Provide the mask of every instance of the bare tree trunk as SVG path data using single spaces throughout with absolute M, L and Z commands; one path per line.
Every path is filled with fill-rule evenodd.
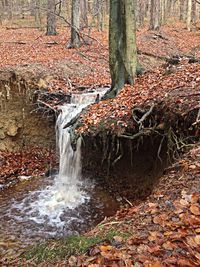
M 167 0 L 165 0 L 161 1 L 161 8 L 160 6 L 161 10 L 161 21 L 162 25 L 166 23 L 167 17 Z
M 110 15 L 109 38 L 109 54 L 110 70 L 112 82 L 112 86 L 110 91 L 105 95 L 105 98 L 110 98 L 116 96 L 119 91 L 123 88 L 124 84 L 133 84 L 137 69 L 138 63 L 137 59 L 136 44 L 136 37 L 135 14 L 135 1 L 131 0 L 124 0 L 120 1 L 116 0 L 110 0 Z
M 103 29 L 103 1 L 101 0 L 96 0 L 97 8 L 97 26 L 99 31 L 102 31 Z
M 187 28 L 190 32 L 191 28 L 191 24 L 192 16 L 191 18 L 192 14 L 192 0 L 188 0 L 188 4 L 187 15 Z
M 81 23 L 81 27 L 87 27 L 89 26 L 88 19 L 88 2 L 86 0 L 82 0 L 81 2 L 80 0 L 80 6 L 81 18 L 82 22 Z
M 55 0 L 48 0 L 48 4 L 47 19 L 47 28 L 46 35 L 55 35 L 57 34 L 56 29 L 56 18 L 55 14 L 56 10 Z
M 150 17 L 150 30 L 159 30 L 161 22 L 161 9 L 160 0 L 151 0 L 151 4 Z
M 1 0 L 0 2 L 0 25 L 2 25 L 3 17 L 3 4 Z
M 186 0 L 179 0 L 180 10 L 180 16 L 179 17 L 180 21 L 183 21 L 184 19 L 184 1 Z
M 23 0 L 21 0 L 20 4 L 21 10 L 21 18 L 24 19 L 25 14 L 24 13 L 25 1 Z
M 8 5 L 9 9 L 8 10 L 8 17 L 11 22 L 12 22 L 13 18 L 13 0 L 9 0 Z
M 80 47 L 81 44 L 80 39 L 79 33 L 80 27 L 80 0 L 72 0 L 71 18 L 71 38 L 70 43 L 66 46 L 69 48 L 75 48 Z
M 41 16 L 41 12 L 40 7 L 41 9 L 41 4 L 40 0 L 35 0 L 35 18 L 36 26 L 41 29 L 42 25 Z
M 195 4 L 197 4 L 196 0 L 192 0 L 192 16 L 191 14 L 192 19 L 192 23 L 196 23 L 197 21 L 197 17 L 196 13 L 197 9 L 197 5 Z
M 141 28 L 144 24 L 145 15 L 146 7 L 146 1 L 142 0 L 137 0 L 137 17 L 136 15 L 138 24 Z

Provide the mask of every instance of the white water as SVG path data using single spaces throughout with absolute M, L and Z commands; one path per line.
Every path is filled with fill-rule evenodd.
M 81 138 L 78 139 L 76 147 L 76 151 L 74 151 L 71 145 L 70 131 L 70 127 L 64 129 L 64 126 L 69 122 L 87 106 L 95 101 L 97 94 L 102 95 L 104 94 L 101 92 L 93 92 L 95 93 L 79 94 L 74 94 L 71 99 L 71 103 L 60 107 L 60 113 L 57 119 L 56 126 L 56 132 L 57 148 L 59 156 L 59 174 L 55 177 L 53 181 L 50 181 L 50 185 L 39 191 L 33 191 L 20 203 L 14 203 L 13 208 L 25 213 L 26 213 L 26 218 L 38 224 L 43 224 L 58 228 L 68 227 L 66 225 L 73 221 L 80 222 L 83 218 L 77 214 L 72 215 L 71 211 L 75 210 L 80 205 L 89 201 L 90 197 L 83 188 L 89 187 L 81 179 Z
M 81 177 L 81 138 L 77 143 L 76 151 L 72 150 L 69 129 L 63 129 L 64 126 L 85 107 L 89 104 L 95 101 L 97 94 L 101 95 L 103 92 L 96 92 L 79 95 L 77 94 L 72 96 L 71 103 L 60 107 L 60 114 L 57 120 L 56 126 L 57 148 L 60 160 L 59 174 L 53 178 L 47 177 L 34 178 L 26 181 L 23 176 L 23 181 L 12 188 L 0 192 L 0 240 L 9 240 L 9 236 L 15 236 L 20 243 L 20 247 L 30 245 L 48 238 L 60 237 L 79 233 L 88 229 L 101 220 L 106 216 L 110 216 L 119 207 L 114 198 L 106 193 L 103 188 L 99 187 L 95 183 Z M 18 244 L 15 249 L 18 250 Z

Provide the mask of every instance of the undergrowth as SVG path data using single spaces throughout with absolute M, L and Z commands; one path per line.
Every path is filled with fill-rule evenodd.
M 89 250 L 89 248 L 97 244 L 99 244 L 105 241 L 112 241 L 113 237 L 116 236 L 120 236 L 124 238 L 124 240 L 131 236 L 127 233 L 120 233 L 115 230 L 110 230 L 110 231 L 106 233 L 101 235 L 92 236 L 86 237 L 88 236 L 72 236 L 68 237 L 58 240 L 52 240 L 48 242 L 29 248 L 22 256 L 24 258 L 28 261 L 34 261 L 34 263 L 38 264 L 44 262 L 44 261 L 53 262 L 59 259 L 62 259 L 67 258 L 72 255 L 77 255 L 85 253 Z

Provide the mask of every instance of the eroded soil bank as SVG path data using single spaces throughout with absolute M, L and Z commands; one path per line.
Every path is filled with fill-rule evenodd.
M 134 89 L 126 86 L 117 98 L 109 101 L 101 101 L 87 108 L 80 116 L 73 126 L 74 130 L 74 140 L 81 135 L 83 139 L 82 146 L 83 177 L 95 180 L 103 188 L 118 200 L 122 209 L 116 214 L 129 214 L 129 206 L 133 207 L 145 199 L 159 186 L 160 180 L 165 168 L 175 160 L 187 147 L 195 144 L 199 139 L 199 64 L 187 64 L 173 68 L 171 73 L 161 70 L 157 73 L 150 73 L 137 78 L 136 85 L 137 91 L 131 90 Z M 20 168 L 22 172 L 18 172 L 19 167 L 15 167 L 15 171 L 6 176 L 6 180 L 22 175 L 25 169 L 33 170 L 39 158 L 43 166 L 41 173 L 48 169 L 44 162 L 49 160 L 47 153 L 42 154 L 40 150 L 47 149 L 50 155 L 56 151 L 50 152 L 51 148 L 55 148 L 54 119 L 53 115 L 58 105 L 64 101 L 68 101 L 68 97 L 64 92 L 60 93 L 63 98 L 61 102 L 56 95 L 49 97 L 50 92 L 47 93 L 48 97 L 41 100 L 37 95 L 41 90 L 37 82 L 24 80 L 13 72 L 3 73 L 2 84 L 2 111 L 3 117 L 2 142 L 12 155 L 18 155 L 17 160 L 21 162 L 28 149 L 35 151 L 35 155 L 32 159 L 32 169 L 27 164 L 23 164 Z M 114 234 L 109 235 L 109 242 L 102 241 L 106 248 L 99 249 L 93 256 L 92 262 L 105 262 L 110 256 L 100 252 L 109 252 L 113 248 L 112 238 L 121 244 L 124 237 L 116 238 L 118 234 L 117 229 L 114 229 Z M 37 262 L 37 250 L 28 256 L 32 260 Z M 188 208 L 195 203 L 195 212 L 199 207 L 195 197 L 195 202 L 187 202 Z M 152 82 L 144 89 L 142 85 L 147 77 Z M 144 248 L 158 252 L 154 243 Z M 120 230 L 127 237 L 133 233 L 127 227 L 128 231 Z M 75 252 L 64 251 L 63 256 L 67 258 Z M 79 266 L 88 266 L 83 257 Z M 108 225 L 118 225 L 118 216 L 115 223 L 108 221 Z M 10 124 L 6 123 L 6 117 L 11 115 Z M 42 259 L 46 259 L 46 252 L 42 250 Z M 7 164 L 7 160 L 1 160 L 2 165 Z M 137 257 L 129 263 L 138 262 Z M 164 249 L 171 246 L 168 242 Z M 160 224 L 160 219 L 156 220 L 156 224 Z M 53 262 L 56 255 L 53 251 Z M 193 195 L 192 191 L 186 194 Z M 157 76 L 159 72 L 159 84 Z M 38 150 L 32 149 L 36 146 Z M 133 220 L 130 219 L 132 227 Z M 194 169 L 197 174 L 195 164 Z M 188 79 L 184 78 L 186 74 Z
M 55 149 L 55 131 L 54 129 L 55 119 L 53 115 L 45 110 L 37 101 L 40 91 L 38 84 L 40 77 L 34 76 L 30 69 L 26 71 L 8 68 L 0 70 L 0 108 L 1 112 L 0 121 L 0 164 L 1 168 L 0 181 L 1 187 L 14 184 L 20 176 L 31 176 L 43 174 L 49 167 L 52 158 L 51 151 Z
M 0 72 L 0 106 L 1 110 L 0 127 L 0 137 L 1 141 L 0 146 L 0 151 L 14 151 L 26 149 L 29 147 L 34 146 L 49 148 L 53 147 L 55 142 L 54 127 L 54 120 L 53 116 L 47 117 L 36 104 L 38 95 L 38 87 L 36 86 L 37 78 L 35 82 L 31 80 L 31 76 L 28 80 L 19 73 L 8 69 Z

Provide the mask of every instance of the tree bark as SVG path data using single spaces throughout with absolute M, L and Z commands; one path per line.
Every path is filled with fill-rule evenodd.
M 48 4 L 47 19 L 47 28 L 46 35 L 55 35 L 57 34 L 56 29 L 56 14 L 55 16 L 56 9 L 55 0 L 48 0 Z
M 195 4 L 197 4 L 196 0 L 192 0 L 192 16 L 191 14 L 192 19 L 192 23 L 196 23 L 197 21 L 197 15 L 196 17 L 197 9 L 197 5 Z
M 114 0 L 110 0 L 110 14 L 109 37 L 109 56 L 110 70 L 112 82 L 111 90 L 106 94 L 104 98 L 108 98 L 115 97 L 119 91 L 123 88 L 125 84 L 133 84 L 137 69 L 137 63 L 136 40 L 136 36 L 135 13 L 135 1 L 131 0 L 120 0 L 122 1 Z
M 81 45 L 79 32 L 80 28 L 80 0 L 72 0 L 71 18 L 71 38 L 70 42 L 67 47 L 70 48 L 76 48 L 81 46 L 79 45 Z
M 161 7 L 160 0 L 151 0 L 150 18 L 150 30 L 159 30 L 159 29 L 161 25 Z
M 42 26 L 41 15 L 41 11 L 40 6 L 41 8 L 41 4 L 40 0 L 35 0 L 35 4 L 34 8 L 35 14 L 34 13 L 35 17 L 36 27 L 40 28 L 40 30 Z
M 86 0 L 82 0 L 80 3 L 81 21 L 81 27 L 87 27 L 89 26 L 88 19 L 88 2 Z
M 188 4 L 187 15 L 187 28 L 189 32 L 191 29 L 191 24 L 192 16 L 191 18 L 192 14 L 192 0 L 188 0 Z

